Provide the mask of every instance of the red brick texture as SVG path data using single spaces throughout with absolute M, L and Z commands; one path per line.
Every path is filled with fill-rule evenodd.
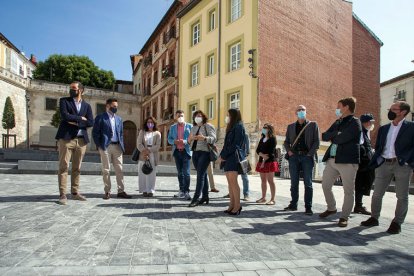
M 353 62 L 353 27 L 352 4 L 339 0 L 297 0 L 293 1 L 281 0 L 259 0 L 259 15 L 258 40 L 259 66 L 258 70 L 260 79 L 259 92 L 258 116 L 261 124 L 269 121 L 274 125 L 278 135 L 285 135 L 287 125 L 296 120 L 295 109 L 299 104 L 304 104 L 308 110 L 308 118 L 317 121 L 322 131 L 326 130 L 335 119 L 335 110 L 337 103 L 340 98 L 352 96 L 353 90 Z

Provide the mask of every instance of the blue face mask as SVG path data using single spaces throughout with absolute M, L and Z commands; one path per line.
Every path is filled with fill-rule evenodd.
M 297 113 L 298 119 L 305 119 L 306 117 L 306 111 L 302 110 L 303 111 L 298 111 Z
M 268 132 L 268 130 L 266 129 L 262 129 L 262 134 L 266 136 Z
M 337 117 L 341 117 L 343 115 L 340 109 L 336 109 L 335 112 L 335 113 Z

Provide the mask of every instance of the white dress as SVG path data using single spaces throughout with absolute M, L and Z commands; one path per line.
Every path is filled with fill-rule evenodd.
M 154 154 L 150 152 L 149 158 L 150 156 L 150 162 L 153 168 L 152 174 L 146 175 L 142 172 L 142 167 L 145 162 L 143 161 L 139 161 L 138 164 L 138 176 L 139 192 L 142 193 L 154 193 L 155 191 L 156 173 L 156 168 L 154 160 Z M 144 138 L 145 142 L 145 144 L 149 147 L 153 145 L 154 136 L 154 132 L 145 132 Z

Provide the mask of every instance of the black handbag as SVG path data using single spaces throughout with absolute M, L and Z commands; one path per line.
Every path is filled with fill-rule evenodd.
M 238 150 L 236 150 L 236 154 L 238 159 L 238 174 L 245 174 L 249 173 L 252 169 L 250 163 L 246 157 L 244 160 L 240 160 L 240 155 Z
M 140 152 L 138 149 L 139 148 L 135 148 L 132 154 L 131 159 L 136 162 L 139 160 Z
M 148 160 L 146 160 L 144 164 L 142 166 L 142 172 L 146 175 L 148 175 L 152 173 L 153 169 L 153 168 L 150 161 Z

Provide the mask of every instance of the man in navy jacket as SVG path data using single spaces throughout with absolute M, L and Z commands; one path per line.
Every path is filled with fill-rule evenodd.
M 370 163 L 372 167 L 376 168 L 376 177 L 374 183 L 374 192 L 372 197 L 371 208 L 372 215 L 368 220 L 361 223 L 362 226 L 370 227 L 379 225 L 379 220 L 382 204 L 382 199 L 389 184 L 395 177 L 395 187 L 397 202 L 394 219 L 386 232 L 393 234 L 397 234 L 401 232 L 401 225 L 404 221 L 408 210 L 409 187 L 414 167 L 414 123 L 405 120 L 405 118 L 410 112 L 410 105 L 403 101 L 399 101 L 390 106 L 388 119 L 392 122 L 379 128 L 374 155 Z
M 122 118 L 116 114 L 118 109 L 118 102 L 116 98 L 111 98 L 106 101 L 106 112 L 103 113 L 96 116 L 92 133 L 93 138 L 101 157 L 104 186 L 104 191 L 105 193 L 103 199 L 108 200 L 111 196 L 110 166 L 111 160 L 115 171 L 118 189 L 117 197 L 122 198 L 132 198 L 124 190 L 124 178 L 122 169 L 123 163 L 123 153 L 125 150 L 123 136 L 123 125 Z
M 65 97 L 60 99 L 59 105 L 61 117 L 61 121 L 56 136 L 58 141 L 59 155 L 59 168 L 58 177 L 60 197 L 59 204 L 66 205 L 67 201 L 66 193 L 68 169 L 70 160 L 72 159 L 71 190 L 73 200 L 77 200 L 86 201 L 85 197 L 79 193 L 80 171 L 82 161 L 86 150 L 86 146 L 89 142 L 87 128 L 92 127 L 93 123 L 93 118 L 91 106 L 87 102 L 82 99 L 84 88 L 80 82 L 74 82 L 70 84 L 70 97 Z

